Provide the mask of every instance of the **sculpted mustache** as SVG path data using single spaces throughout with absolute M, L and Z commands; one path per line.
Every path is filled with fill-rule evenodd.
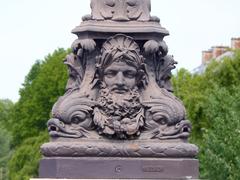
M 113 90 L 119 90 L 117 89 L 122 90 L 126 90 L 127 92 L 128 88 L 127 87 L 123 85 L 124 86 L 119 85 L 115 85 L 110 89 Z

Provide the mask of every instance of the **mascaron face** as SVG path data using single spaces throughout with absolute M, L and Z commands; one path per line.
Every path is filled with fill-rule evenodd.
M 110 89 L 110 91 L 120 94 L 123 94 L 127 92 L 131 89 L 133 89 L 136 85 L 136 79 L 137 71 L 135 67 L 129 65 L 122 61 L 115 61 L 104 70 L 104 75 L 103 80 L 108 88 Z

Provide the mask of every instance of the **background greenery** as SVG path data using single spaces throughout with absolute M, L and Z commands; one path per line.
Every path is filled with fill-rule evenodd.
M 0 128 L 4 128 L 4 132 L 0 129 L 0 147 L 4 146 L 5 149 L 2 157 L 0 152 L 0 161 L 3 156 L 4 158 L 4 162 L 0 166 L 1 166 L 8 170 L 8 176 L 4 176 L 4 180 L 29 180 L 30 177 L 37 177 L 38 165 L 41 156 L 39 150 L 42 143 L 48 141 L 48 137 L 46 123 L 50 116 L 50 112 L 53 105 L 59 96 L 64 94 L 65 86 L 67 79 L 67 69 L 63 63 L 68 51 L 63 49 L 59 49 L 45 57 L 42 61 L 38 60 L 32 67 L 30 71 L 26 77 L 22 87 L 19 92 L 20 94 L 20 98 L 18 102 L 13 105 L 10 103 L 3 103 L 7 100 L 2 100 L 4 107 L 0 112 L 0 120 L 3 124 Z M 10 132 L 11 137 L 7 138 L 1 135 L 1 133 Z M 8 162 L 6 165 L 6 157 Z
M 176 96 L 183 100 L 188 113 L 188 119 L 191 120 L 193 127 L 192 135 L 190 141 L 198 145 L 200 149 L 199 157 L 201 178 L 207 178 L 213 180 L 235 180 L 240 179 L 240 175 L 239 171 L 240 167 L 240 102 L 240 52 L 236 50 L 234 58 L 226 58 L 220 62 L 213 61 L 208 67 L 205 73 L 198 75 L 194 75 L 184 69 L 180 69 L 172 79 Z M 59 96 L 64 94 L 65 85 L 67 80 L 67 70 L 62 62 L 69 50 L 59 49 L 47 56 L 44 60 L 40 60 L 35 63 L 26 77 L 23 86 L 20 90 L 20 98 L 18 102 L 14 104 L 8 100 L 0 100 L 0 172 L 3 180 L 29 180 L 30 177 L 37 177 L 38 162 L 41 156 L 39 150 L 41 144 L 48 141 L 48 137 L 46 123 L 50 116 L 50 112 L 53 105 Z
M 181 69 L 173 79 L 173 84 L 175 88 L 175 94 L 183 100 L 188 113 L 188 118 L 192 121 L 193 129 L 191 141 L 199 146 L 200 150 L 199 157 L 201 178 L 207 178 L 213 180 L 236 180 L 240 179 L 240 173 L 237 172 L 240 170 L 240 120 L 240 51 L 235 51 L 235 54 L 233 58 L 227 57 L 222 60 L 224 61 L 218 62 L 214 61 L 210 64 L 209 64 L 204 74 L 198 75 L 192 75 L 187 70 Z

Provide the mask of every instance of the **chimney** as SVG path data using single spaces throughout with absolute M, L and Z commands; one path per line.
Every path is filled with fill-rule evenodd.
M 208 61 L 209 63 L 213 56 L 212 50 L 205 50 L 207 51 L 202 51 L 202 64 L 204 64 L 204 65 L 208 63 Z
M 229 47 L 225 46 L 213 46 L 212 49 L 212 58 L 214 59 L 226 52 Z
M 240 49 L 240 37 L 236 38 L 231 38 L 231 48 L 234 49 Z

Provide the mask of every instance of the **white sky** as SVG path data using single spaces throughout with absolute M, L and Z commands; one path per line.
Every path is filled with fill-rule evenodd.
M 90 0 L 0 0 L 0 90 L 0 99 L 4 98 L 8 98 L 16 102 L 19 98 L 18 91 L 31 67 L 37 59 L 43 59 L 47 54 L 51 53 L 58 47 L 68 48 L 77 37 L 70 32 L 74 27 L 80 24 L 82 15 L 90 14 Z M 191 70 L 201 64 L 201 51 L 206 50 L 215 45 L 230 45 L 230 39 L 233 37 L 240 37 L 240 0 L 152 0 L 152 10 L 151 14 L 160 18 L 162 26 L 169 30 L 170 34 L 165 40 L 169 47 L 169 54 L 173 54 L 178 63 L 177 69 L 182 67 Z

